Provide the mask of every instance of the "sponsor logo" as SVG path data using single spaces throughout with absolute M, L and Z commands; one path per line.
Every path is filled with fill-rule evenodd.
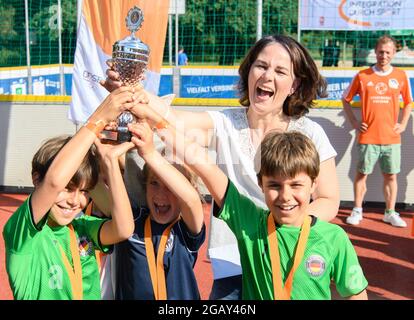
M 368 86 L 374 86 L 373 82 L 371 81 L 369 81 L 367 85 Z
M 102 79 L 99 76 L 92 73 L 87 70 L 84 70 L 82 75 L 84 80 L 87 81 L 87 86 L 91 88 L 95 88 L 98 87 L 99 81 Z
M 81 236 L 79 239 L 78 243 L 79 245 L 79 252 L 82 257 L 88 256 L 93 254 L 94 246 L 92 242 L 85 236 Z
M 346 4 L 347 0 L 342 0 L 338 8 L 338 11 L 341 18 L 351 25 L 363 27 L 370 27 L 371 23 L 370 22 L 352 18 L 351 15 L 355 15 L 355 11 L 354 13 L 353 10 L 345 9 L 344 7 Z M 360 15 L 356 15 L 357 18 L 360 18 Z M 351 3 L 351 8 L 352 6 L 352 1 Z
M 380 82 L 376 84 L 375 89 L 378 94 L 382 95 L 386 93 L 388 89 L 388 87 L 385 83 L 381 82 Z
M 399 88 L 399 84 L 397 79 L 392 78 L 391 80 L 390 78 L 388 84 L 390 88 L 394 89 L 398 89 Z
M 316 277 L 322 275 L 325 271 L 326 267 L 326 263 L 323 257 L 319 255 L 311 255 L 306 261 L 305 263 L 307 271 L 310 275 Z

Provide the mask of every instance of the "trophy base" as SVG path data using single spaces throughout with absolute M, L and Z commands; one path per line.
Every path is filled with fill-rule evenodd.
M 128 131 L 126 132 L 118 132 L 117 141 L 121 143 L 123 142 L 127 142 L 131 141 L 132 134 Z
M 118 135 L 117 131 L 104 130 L 102 131 L 101 132 L 102 140 L 110 141 L 113 142 L 117 141 L 117 137 Z
M 107 130 L 103 130 L 101 133 L 102 137 L 103 135 L 102 139 L 105 141 L 122 143 L 124 142 L 131 141 L 132 134 L 129 131 L 125 132 L 113 131 Z

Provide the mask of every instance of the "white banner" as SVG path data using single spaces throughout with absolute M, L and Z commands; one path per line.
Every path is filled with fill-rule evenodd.
M 300 0 L 300 30 L 358 30 L 362 31 L 371 30 L 414 29 L 414 0 Z
M 90 115 L 109 93 L 99 84 L 99 80 L 106 79 L 105 71 L 107 70 L 106 60 L 110 59 L 112 54 L 112 44 L 123 38 L 130 34 L 125 23 L 125 19 L 129 10 L 135 5 L 142 9 L 144 16 L 142 27 L 138 30 L 137 35 L 150 49 L 150 56 L 144 84 L 146 89 L 155 94 L 158 93 L 161 66 L 167 28 L 169 0 L 83 0 L 82 11 L 78 33 L 72 82 L 72 97 L 68 117 L 76 124 L 83 124 Z

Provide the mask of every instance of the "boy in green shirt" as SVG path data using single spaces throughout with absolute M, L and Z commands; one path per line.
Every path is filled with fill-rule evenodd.
M 172 154 L 177 154 L 203 181 L 213 197 L 215 207 L 214 214 L 226 222 L 237 238 L 243 273 L 243 299 L 274 299 L 278 300 L 301 299 L 331 299 L 330 284 L 333 279 L 340 295 L 350 299 L 367 299 L 366 288 L 368 284 L 364 276 L 355 251 L 345 231 L 339 226 L 319 220 L 309 212 L 309 205 L 312 194 L 315 190 L 320 164 L 318 153 L 312 141 L 301 133 L 292 131 L 283 133 L 272 131 L 265 136 L 256 154 L 256 169 L 259 184 L 264 194 L 268 210 L 257 207 L 254 202 L 244 195 L 240 194 L 235 186 L 213 161 L 210 161 L 205 150 L 194 141 L 190 141 L 169 124 L 158 114 L 149 108 L 140 108 L 136 115 L 149 121 L 157 128 L 169 128 L 168 132 L 156 129 L 162 140 L 175 150 Z
M 95 247 L 105 252 L 110 250 L 110 245 L 126 239 L 133 233 L 134 226 L 131 208 L 122 178 L 118 161 L 119 156 L 135 145 L 129 142 L 113 147 L 101 144 L 97 138 L 104 127 L 127 108 L 135 104 L 134 88 L 122 88 L 111 93 L 95 111 L 84 126 L 72 137 L 59 137 L 48 140 L 36 153 L 32 162 L 32 178 L 35 187 L 34 191 L 9 219 L 4 228 L 3 233 L 6 249 L 6 266 L 12 291 L 15 299 L 51 299 L 55 300 L 68 299 L 100 299 L 99 274 L 95 254 Z M 89 202 L 89 191 L 97 184 L 99 173 L 99 165 L 103 169 L 110 192 L 112 219 L 99 219 L 83 215 L 76 219 Z M 94 142 L 101 160 L 99 163 L 91 147 Z
M 250 199 L 239 193 L 231 181 L 222 178 L 222 188 L 218 190 L 223 196 L 216 194 L 215 201 L 217 206 L 214 214 L 227 223 L 238 239 L 238 243 L 243 271 L 243 299 L 275 299 L 280 300 L 331 299 L 330 283 L 332 279 L 340 296 L 352 299 L 367 299 L 366 288 L 368 284 L 364 276 L 355 251 L 345 231 L 337 225 L 320 220 L 310 214 L 308 208 L 311 196 L 316 186 L 320 163 L 318 154 L 311 140 L 299 132 L 289 132 L 283 133 L 271 132 L 263 140 L 256 157 L 258 182 L 265 195 L 265 200 L 269 210 L 260 209 Z M 214 180 L 217 186 L 217 176 Z

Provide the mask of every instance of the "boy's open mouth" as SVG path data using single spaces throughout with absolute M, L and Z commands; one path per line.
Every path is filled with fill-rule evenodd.
M 171 205 L 163 205 L 154 203 L 154 205 L 156 213 L 163 214 L 167 213 L 171 208 Z

